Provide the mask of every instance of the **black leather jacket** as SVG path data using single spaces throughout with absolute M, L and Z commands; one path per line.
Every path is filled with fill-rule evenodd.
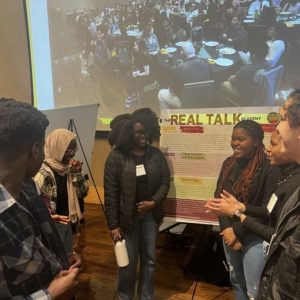
M 104 180 L 105 203 L 106 217 L 110 231 L 121 226 L 122 231 L 131 232 L 133 223 L 136 213 L 136 164 L 133 156 L 118 149 L 113 149 L 109 155 L 105 163 Z M 145 169 L 147 170 L 148 182 L 148 194 L 152 196 L 148 197 L 155 202 L 155 206 L 152 211 L 157 225 L 162 221 L 164 215 L 161 205 L 163 201 L 166 197 L 170 186 L 170 173 L 168 165 L 163 153 L 157 148 L 151 146 L 147 146 L 145 160 Z
M 261 277 L 258 300 L 281 300 L 299 300 L 300 298 L 300 209 L 299 192 L 300 188 L 298 188 L 288 200 L 282 210 L 279 223 L 269 248 L 269 252 L 264 270 Z

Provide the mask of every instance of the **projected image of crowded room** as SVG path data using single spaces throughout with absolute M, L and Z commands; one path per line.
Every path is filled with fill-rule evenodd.
M 103 121 L 124 112 L 130 113 L 136 109 L 143 107 L 151 107 L 158 115 L 162 109 L 175 108 L 183 109 L 212 107 L 253 106 L 278 106 L 299 82 L 299 76 L 300 18 L 300 2 L 293 0 L 251 0 L 167 0 L 105 1 L 96 0 L 84 1 L 64 1 L 52 0 L 45 7 L 50 49 L 53 102 L 52 106 L 61 107 L 73 104 L 100 103 L 100 121 Z M 35 17 L 32 13 L 29 21 Z M 38 62 L 38 56 L 34 60 Z

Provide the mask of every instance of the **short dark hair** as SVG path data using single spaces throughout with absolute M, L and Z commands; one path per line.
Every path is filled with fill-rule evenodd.
M 296 89 L 289 95 L 287 99 L 290 100 L 291 100 L 291 102 L 287 108 L 286 111 L 286 116 L 291 128 L 295 128 L 300 127 L 300 89 Z
M 45 129 L 50 124 L 46 116 L 31 105 L 26 103 L 20 102 L 13 99 L 1 98 L 0 105 L 0 154 L 9 154 L 13 155 L 26 150 L 36 142 L 45 140 Z

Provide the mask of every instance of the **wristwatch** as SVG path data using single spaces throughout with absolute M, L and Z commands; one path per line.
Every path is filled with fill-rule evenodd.
M 241 221 L 240 220 L 240 218 L 242 214 L 238 209 L 237 209 L 233 211 L 233 216 L 231 217 L 235 220 Z

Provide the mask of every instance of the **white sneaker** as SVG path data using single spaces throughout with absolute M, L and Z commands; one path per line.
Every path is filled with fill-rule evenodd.
M 137 96 L 128 96 L 125 100 L 125 106 L 128 108 L 130 108 L 133 103 L 138 100 Z

